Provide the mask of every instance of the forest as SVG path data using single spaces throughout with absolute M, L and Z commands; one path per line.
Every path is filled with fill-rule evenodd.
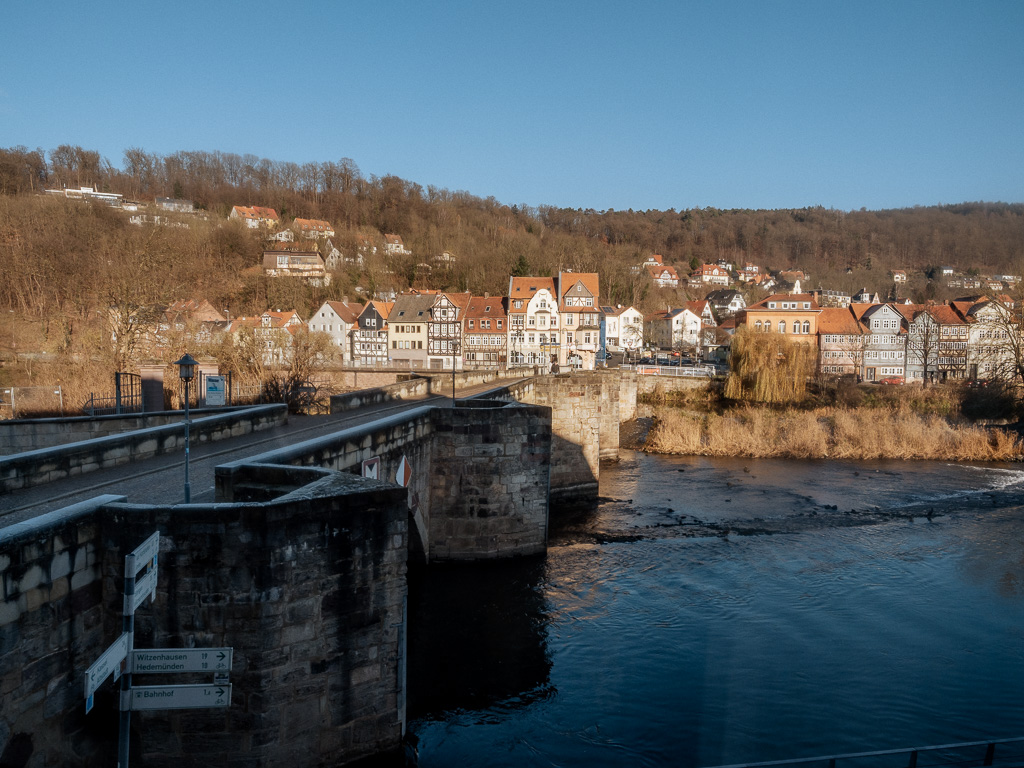
M 948 290 L 927 278 L 939 264 L 975 274 L 1024 274 L 1024 203 L 979 202 L 879 211 L 844 211 L 815 207 L 791 210 L 588 210 L 503 203 L 491 197 L 421 185 L 395 176 L 365 176 L 351 158 L 301 164 L 222 152 L 180 151 L 166 156 L 131 147 L 118 166 L 91 150 L 64 144 L 54 149 L 0 148 L 0 308 L 9 320 L 0 331 L 0 357 L 28 351 L 104 356 L 109 346 L 108 307 L 151 307 L 184 298 L 205 298 L 234 316 L 257 314 L 267 309 L 296 309 L 305 317 L 326 299 L 365 300 L 380 290 L 422 287 L 504 295 L 510 274 L 548 275 L 567 270 L 601 273 L 601 304 L 632 304 L 644 311 L 658 310 L 705 293 L 653 288 L 647 275 L 632 269 L 651 253 L 659 253 L 685 277 L 692 265 L 725 259 L 740 266 L 749 261 L 771 270 L 802 269 L 811 276 L 804 288 L 824 287 L 852 292 L 864 287 L 886 294 L 892 286 L 889 269 L 906 269 L 912 278 L 903 291 L 916 300 L 948 298 Z M 333 244 L 349 255 L 364 241 L 378 245 L 377 256 L 338 271 L 329 287 L 314 288 L 295 279 L 265 277 L 260 267 L 265 235 L 226 218 L 234 205 L 273 207 L 286 225 L 295 217 L 326 219 L 338 230 Z M 42 194 L 44 190 L 83 187 L 118 193 L 145 206 L 158 197 L 192 200 L 197 213 L 164 217 L 169 226 L 132 225 L 125 210 Z M 383 233 L 399 234 L 412 255 L 384 256 Z M 440 263 L 443 251 L 455 258 Z

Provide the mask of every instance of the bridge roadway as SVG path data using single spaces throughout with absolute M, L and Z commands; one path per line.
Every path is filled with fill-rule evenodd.
M 0 495 L 0 528 L 104 494 L 125 495 L 130 503 L 175 502 L 184 503 L 184 453 L 157 457 Z M 209 503 L 215 500 L 215 466 L 320 436 L 405 410 L 432 404 L 442 407 L 451 406 L 451 396 L 428 395 L 421 398 L 368 406 L 340 414 L 324 416 L 290 416 L 286 425 L 244 436 L 191 446 L 189 464 L 192 503 Z M 457 390 L 458 399 L 484 394 L 496 388 L 493 382 Z M 511 380 L 500 384 L 507 387 Z

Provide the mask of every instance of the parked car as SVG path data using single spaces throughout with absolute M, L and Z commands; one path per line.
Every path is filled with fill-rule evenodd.
M 879 380 L 878 384 L 897 385 L 902 385 L 904 382 L 904 378 L 901 376 L 888 376 L 890 377 L 885 377 Z

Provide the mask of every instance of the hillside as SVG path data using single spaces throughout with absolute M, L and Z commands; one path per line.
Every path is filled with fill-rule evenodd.
M 510 274 L 555 274 L 559 269 L 601 273 L 602 303 L 633 304 L 646 310 L 687 299 L 684 290 L 654 289 L 646 276 L 632 269 L 651 253 L 660 253 L 684 275 L 694 263 L 724 259 L 740 264 L 750 261 L 772 269 L 795 268 L 810 272 L 811 284 L 852 292 L 864 286 L 884 293 L 891 286 L 888 270 L 900 267 L 912 275 L 906 291 L 915 299 L 944 298 L 943 291 L 925 277 L 929 268 L 947 264 L 963 272 L 1024 272 L 1024 204 L 977 203 L 883 211 L 771 210 L 601 211 L 510 205 L 464 192 L 424 187 L 394 176 L 364 177 L 352 160 L 297 164 L 218 152 L 179 152 L 165 156 L 129 149 L 119 169 L 90 150 L 65 145 L 47 153 L 20 147 L 0 149 L 0 306 L 11 320 L 0 336 L 0 350 L 84 351 L 103 348 L 101 314 L 111 305 L 164 303 L 184 297 L 203 297 L 235 316 L 281 307 L 307 313 L 326 299 L 365 297 L 381 289 L 403 290 L 411 286 L 503 295 Z M 333 242 L 345 254 L 366 243 L 379 244 L 378 256 L 339 270 L 328 288 L 312 287 L 296 279 L 267 279 L 260 268 L 264 236 L 226 218 L 234 204 L 275 207 L 285 225 L 294 217 L 326 219 L 338 230 Z M 82 186 L 119 193 L 146 206 L 158 196 L 193 200 L 197 213 L 162 217 L 166 226 L 132 225 L 125 210 L 41 195 L 43 189 Z M 384 255 L 383 233 L 400 234 L 411 254 Z M 454 257 L 438 264 L 443 251 Z

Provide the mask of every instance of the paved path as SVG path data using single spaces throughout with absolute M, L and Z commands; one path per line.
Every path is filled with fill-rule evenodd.
M 103 494 L 125 495 L 131 503 L 184 503 L 184 461 L 183 452 L 153 458 L 0 495 L 0 528 Z M 407 409 L 432 404 L 442 407 L 451 407 L 451 397 L 429 395 L 421 398 L 367 407 L 341 414 L 325 416 L 290 416 L 286 425 L 248 435 L 191 446 L 189 468 L 192 503 L 213 503 L 215 490 L 214 469 L 219 465 L 331 433 Z M 462 389 L 457 392 L 460 399 L 507 386 L 511 381 Z

